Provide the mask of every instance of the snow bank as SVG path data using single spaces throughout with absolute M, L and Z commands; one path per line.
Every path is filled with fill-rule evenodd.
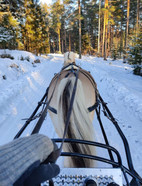
M 98 89 L 103 93 L 105 89 L 105 93 L 107 93 L 109 97 L 114 97 L 117 103 L 118 102 L 119 102 L 133 114 L 134 114 L 139 117 L 140 121 L 142 121 L 142 85 L 142 78 L 138 76 L 133 75 L 132 70 L 133 72 L 133 68 L 129 65 L 124 63 L 120 60 L 113 61 L 109 59 L 108 61 L 104 61 L 103 59 L 91 57 L 84 57 L 82 63 L 83 67 L 90 69 L 90 67 L 88 67 L 88 63 L 90 63 L 93 68 L 91 68 L 91 73 L 96 81 L 98 85 Z

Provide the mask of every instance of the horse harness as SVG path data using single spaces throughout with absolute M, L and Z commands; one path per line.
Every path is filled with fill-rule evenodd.
M 44 95 L 41 100 L 38 104 L 31 116 L 28 118 L 23 126 L 13 139 L 15 139 L 19 138 L 22 133 L 32 120 L 39 118 L 39 119 L 32 133 L 30 134 L 33 134 L 38 133 L 43 122 L 47 114 L 48 109 L 54 112 L 54 108 L 51 108 L 49 105 L 53 96 L 57 84 L 60 76 L 62 72 L 62 70 L 67 70 L 68 72 L 66 75 L 67 78 L 70 73 L 74 73 L 75 77 L 76 77 L 74 85 L 70 103 L 69 110 L 67 114 L 67 118 L 63 137 L 61 142 L 61 146 L 56 150 L 53 151 L 43 163 L 55 163 L 58 158 L 61 154 L 63 144 L 65 141 L 65 135 L 67 131 L 69 123 L 70 116 L 74 99 L 74 97 L 76 89 L 78 77 L 79 72 L 80 72 L 86 76 L 91 82 L 94 87 L 96 94 L 96 103 L 92 106 L 87 109 L 91 112 L 96 108 L 96 112 L 97 116 L 104 138 L 105 142 L 108 147 L 110 147 L 108 141 L 106 133 L 105 135 L 105 130 L 104 130 L 100 115 L 100 108 L 102 105 L 103 109 L 104 115 L 113 123 L 123 141 L 124 145 L 129 169 L 124 167 L 120 161 L 119 165 L 121 168 L 123 172 L 127 185 L 133 185 L 136 183 L 142 183 L 141 178 L 134 169 L 131 157 L 131 155 L 129 147 L 127 140 L 119 126 L 116 120 L 113 116 L 109 109 L 104 101 L 100 95 L 97 89 L 96 84 L 90 73 L 82 69 L 73 63 L 62 68 L 62 69 L 59 73 L 55 75 L 50 84 L 54 81 L 55 81 L 55 85 L 53 89 L 52 93 L 49 99 L 47 98 L 48 92 L 50 86 L 47 89 Z M 133 178 L 131 182 L 133 184 L 129 184 L 129 182 L 127 178 L 126 173 L 128 173 Z M 110 149 L 108 148 L 109 155 L 112 162 L 113 161 L 114 162 L 112 155 L 113 155 Z M 40 113 L 36 115 L 37 111 L 41 106 L 42 104 L 43 106 L 41 113 Z M 103 159 L 105 160 L 104 162 L 108 163 L 106 160 L 108 159 Z M 102 161 L 102 157 L 101 160 L 99 161 Z M 100 106 L 99 107 L 99 108 L 96 107 Z
M 91 73 L 87 71 L 82 69 L 82 68 L 78 66 L 73 62 L 74 63 L 71 63 L 68 65 L 62 68 L 60 72 L 54 76 L 49 86 L 49 89 L 51 85 L 54 81 L 56 82 L 55 85 L 54 89 L 56 88 L 57 80 L 58 82 L 60 75 L 61 77 L 62 72 L 65 72 L 66 70 L 67 74 L 63 77 L 66 78 L 71 74 L 74 74 L 75 78 L 79 72 L 82 73 L 85 77 L 89 79 L 91 83 L 95 90 L 96 96 L 96 102 L 91 106 L 87 108 L 89 112 L 91 112 L 97 108 L 99 104 L 98 95 L 97 87 L 96 83 L 93 78 L 90 74 Z M 57 110 L 49 105 L 48 108 L 49 110 L 55 114 L 57 114 Z M 52 92 L 51 97 L 53 96 L 54 92 Z M 75 88 L 76 90 L 76 87 Z
M 67 132 L 69 124 L 71 114 L 74 100 L 75 95 L 76 91 L 78 78 L 79 72 L 86 76 L 89 79 L 93 86 L 95 90 L 96 96 L 96 103 L 94 103 L 94 105 L 88 108 L 89 113 L 90 112 L 94 110 L 100 105 L 99 96 L 99 95 L 96 84 L 93 78 L 90 74 L 90 73 L 82 69 L 74 63 L 72 63 L 68 65 L 64 67 L 63 67 L 59 73 L 55 75 L 45 93 L 45 94 L 39 103 L 37 107 L 33 113 L 30 117 L 22 128 L 17 134 L 14 139 L 18 138 L 22 133 L 31 121 L 38 117 L 34 115 L 42 104 L 43 106 L 41 113 L 38 115 L 39 119 L 36 125 L 31 134 L 33 134 L 38 133 L 47 114 L 47 111 L 48 109 L 54 113 L 57 114 L 57 110 L 49 105 L 53 97 L 56 87 L 56 86 L 63 71 L 67 70 L 67 74 L 65 76 L 66 79 L 71 73 L 73 73 L 75 77 L 75 81 L 72 94 L 68 112 L 67 115 L 67 119 L 66 119 L 64 132 L 61 144 L 59 148 L 51 153 L 45 161 L 45 163 L 49 163 L 47 162 L 53 163 L 51 162 L 55 163 L 58 158 L 61 154 L 62 149 L 64 141 L 65 141 L 65 136 Z M 55 82 L 50 98 L 48 98 L 48 92 L 50 87 L 53 82 Z
M 62 71 L 66 70 L 68 72 L 65 76 L 66 79 L 72 72 L 75 76 L 75 81 L 72 94 L 68 112 L 67 113 L 67 118 L 65 122 L 65 126 L 62 141 L 60 146 L 57 150 L 53 151 L 47 159 L 46 162 L 55 163 L 58 158 L 61 154 L 64 142 L 65 142 L 65 136 L 67 132 L 69 125 L 70 118 L 72 110 L 74 99 L 76 91 L 78 78 L 79 72 L 83 73 L 91 82 L 95 90 L 96 94 L 96 103 L 92 106 L 88 108 L 89 113 L 90 112 L 97 108 L 100 103 L 98 97 L 98 93 L 96 84 L 94 80 L 90 74 L 90 73 L 86 71 L 81 69 L 82 68 L 78 66 L 74 63 L 72 63 L 68 65 L 64 67 L 63 67 L 59 73 L 55 75 L 50 84 L 49 87 L 50 89 L 50 85 L 55 81 L 55 85 L 50 98 L 48 99 L 51 100 L 51 96 L 52 98 L 57 84 L 57 83 L 62 72 Z M 48 105 L 48 109 L 54 113 L 57 114 L 57 113 L 56 109 Z

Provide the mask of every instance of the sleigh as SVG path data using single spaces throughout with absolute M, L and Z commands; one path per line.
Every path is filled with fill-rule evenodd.
M 99 126 L 100 125 L 104 139 L 105 143 L 99 143 L 91 141 L 72 139 L 65 139 L 64 142 L 67 143 L 79 143 L 88 145 L 92 145 L 108 151 L 109 157 L 108 159 L 102 156 L 103 157 L 94 156 L 87 154 L 82 154 L 67 152 L 63 152 L 62 151 L 61 156 L 70 156 L 88 158 L 93 159 L 97 161 L 102 162 L 105 164 L 109 164 L 111 166 L 108 168 L 63 168 L 58 176 L 55 178 L 53 180 L 54 185 L 83 185 L 84 180 L 88 177 L 95 179 L 98 184 L 98 186 L 106 186 L 110 184 L 111 183 L 116 183 L 112 185 L 117 185 L 121 186 L 125 185 L 130 186 L 141 186 L 142 184 L 142 180 L 141 178 L 135 170 L 133 164 L 130 151 L 128 142 L 117 122 L 110 111 L 106 104 L 103 100 L 101 96 L 99 94 L 100 104 L 103 109 L 104 116 L 108 118 L 112 123 L 115 127 L 122 140 L 125 149 L 125 153 L 128 167 L 124 166 L 123 164 L 123 160 L 121 157 L 120 153 L 113 147 L 109 145 L 108 137 L 104 129 L 102 121 L 100 115 L 100 108 L 96 109 L 96 113 L 98 121 Z M 58 143 L 62 143 L 62 139 L 51 139 L 55 142 Z M 48 180 L 45 185 L 50 185 Z
M 59 186 L 64 185 L 70 185 L 68 186 L 75 185 L 84 185 L 84 181 L 88 178 L 95 180 L 98 186 L 116 185 L 123 186 L 121 185 L 134 186 L 142 186 L 142 179 L 135 170 L 133 164 L 130 151 L 128 142 L 126 138 L 118 124 L 115 118 L 114 118 L 107 105 L 97 90 L 97 102 L 91 107 L 88 109 L 95 109 L 95 117 L 97 117 L 98 124 L 100 127 L 103 139 L 104 139 L 104 143 L 97 142 L 78 139 L 73 139 L 65 138 L 65 134 L 67 130 L 73 103 L 74 96 L 76 89 L 76 83 L 75 83 L 70 104 L 70 108 L 68 114 L 68 119 L 65 126 L 63 138 L 51 139 L 59 147 L 47 158 L 46 163 L 55 163 L 59 156 L 69 157 L 73 157 L 89 159 L 99 162 L 103 163 L 105 167 L 99 168 L 61 168 L 59 174 L 51 179 L 40 184 L 44 186 L 47 185 L 55 185 Z M 57 111 L 49 105 L 51 100 L 47 98 L 49 88 L 47 88 L 46 92 L 40 101 L 32 114 L 26 121 L 24 125 L 16 135 L 14 139 L 19 138 L 23 132 L 33 120 L 38 119 L 37 123 L 31 134 L 32 135 L 38 133 L 47 114 L 48 109 L 49 110 L 56 114 Z M 110 125 L 113 125 L 115 129 L 120 137 L 124 146 L 127 165 L 123 166 L 123 160 L 118 150 L 109 144 L 109 138 L 105 129 L 104 125 L 102 121 L 102 112 L 103 116 L 110 120 Z M 75 152 L 66 152 L 62 150 L 63 145 L 64 143 L 69 144 L 83 144 L 89 146 L 93 146 L 102 150 L 102 156 L 93 155 L 87 154 L 82 154 Z M 68 68 L 73 70 L 72 73 L 77 73 L 78 66 L 74 64 L 70 64 L 65 68 L 76 66 L 75 70 L 71 68 Z M 103 157 L 103 151 L 107 152 L 108 156 Z M 59 76 L 56 74 L 56 81 L 58 81 Z M 76 74 L 76 82 L 78 77 Z

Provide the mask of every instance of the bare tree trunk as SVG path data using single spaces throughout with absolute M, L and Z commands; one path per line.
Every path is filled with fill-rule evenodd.
M 60 28 L 58 28 L 58 43 L 59 47 L 58 45 L 59 49 L 59 52 L 61 52 L 61 41 L 60 32 Z
M 66 29 L 64 27 L 64 38 L 65 44 L 65 48 L 64 52 L 66 52 L 67 47 L 66 40 Z
M 64 53 L 64 40 L 62 38 L 62 53 Z
M 104 52 L 104 60 L 107 60 L 108 54 L 107 43 L 108 45 L 108 25 L 106 25 L 105 38 Z
M 50 38 L 49 33 L 48 31 L 48 37 L 49 49 L 50 53 L 51 51 L 50 42 Z
M 104 22 L 103 31 L 103 35 L 102 48 L 102 56 L 104 56 L 104 51 L 105 39 L 105 29 L 106 31 L 105 26 L 106 26 L 105 19 L 105 14 L 104 17 Z
M 69 51 L 71 51 L 71 35 L 69 30 Z
M 139 14 L 140 4 L 140 0 L 137 0 L 137 15 L 136 28 L 136 37 L 137 37 L 139 30 Z
M 123 36 L 122 23 L 122 18 L 121 21 L 121 25 L 120 38 L 120 59 L 122 55 L 122 53 L 123 49 L 122 51 L 123 45 Z
M 111 51 L 111 24 L 108 24 L 108 54 L 110 57 Z
M 121 18 L 121 25 L 120 29 L 121 27 L 120 38 L 120 57 L 122 57 L 123 49 L 124 45 L 123 44 L 123 15 Z M 123 0 L 121 0 L 121 3 L 123 7 L 122 10 L 122 15 L 124 11 L 124 4 Z
M 127 21 L 126 30 L 125 43 L 125 48 L 127 51 L 128 39 L 129 25 L 129 16 L 130 12 L 129 14 L 130 8 L 130 0 L 127 0 Z
M 107 49 L 107 58 L 109 54 L 110 57 L 111 55 L 111 50 L 112 46 L 111 37 L 111 23 L 112 22 L 108 21 L 108 27 L 107 25 L 108 29 L 108 33 L 107 42 L 108 43 L 107 46 L 108 44 Z M 108 0 L 110 1 L 108 2 L 110 7 L 112 6 L 111 1 L 112 0 Z M 108 18 L 106 19 L 109 19 L 109 15 Z
M 81 11 L 80 0 L 78 0 L 78 4 L 79 14 L 79 59 L 81 59 Z
M 52 44 L 53 48 L 53 53 L 55 53 L 55 41 L 53 41 L 53 46 Z
M 107 53 L 106 55 L 107 50 L 106 52 L 107 48 L 107 37 L 108 23 L 108 0 L 105 0 L 105 8 L 104 19 L 104 23 L 103 36 L 103 40 L 102 53 L 104 57 L 104 60 L 108 60 L 106 58 Z
M 103 24 L 101 24 L 100 37 L 100 54 L 102 58 L 103 56 L 103 52 L 102 54 L 103 46 Z
M 98 54 L 100 57 L 100 14 L 101 4 L 101 0 L 99 0 L 99 21 L 98 34 Z
M 112 57 L 112 53 L 114 42 L 114 27 L 112 25 L 111 30 L 111 55 Z

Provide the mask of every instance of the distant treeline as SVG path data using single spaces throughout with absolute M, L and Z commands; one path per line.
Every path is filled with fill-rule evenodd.
M 53 0 L 52 6 L 48 6 L 45 4 L 40 4 L 38 0 L 1 0 L 0 11 L 0 22 L 2 23 L 0 27 L 0 48 L 20 49 L 32 52 L 38 55 L 42 53 L 46 54 L 49 53 L 63 53 L 68 50 L 80 53 L 101 56 L 106 60 L 108 56 L 114 59 L 124 57 L 124 59 L 129 56 L 130 61 L 141 64 L 142 38 L 140 20 L 140 14 L 142 10 L 140 6 L 140 0 L 74 0 L 63 0 L 63 4 L 61 0 Z

